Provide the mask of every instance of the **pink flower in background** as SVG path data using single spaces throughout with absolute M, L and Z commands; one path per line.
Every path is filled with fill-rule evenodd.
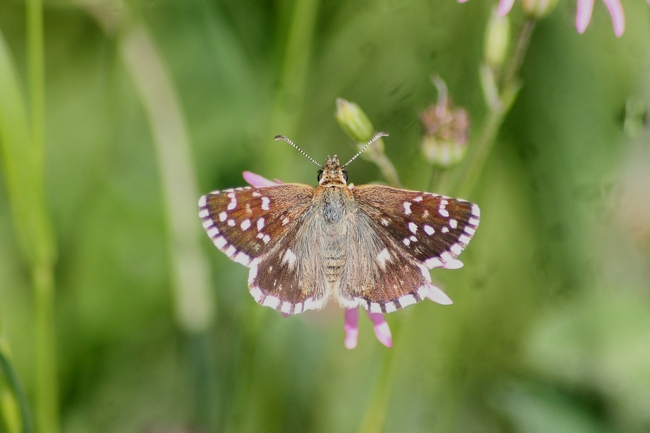
M 620 0 L 603 0 L 612 18 L 615 35 L 619 37 L 623 34 L 625 27 L 625 19 L 623 9 Z M 590 21 L 595 0 L 577 0 L 576 28 L 580 34 L 584 33 Z M 502 16 L 506 15 L 512 8 L 515 0 L 499 0 L 498 13 Z M 532 10 L 541 6 L 533 5 L 531 0 L 524 0 L 524 9 L 530 8 Z M 468 0 L 458 0 L 459 3 L 464 3 Z
M 346 334 L 345 343 L 345 347 L 349 349 L 353 349 L 357 346 L 359 332 L 358 325 L 358 308 L 345 309 L 345 320 L 344 329 Z M 373 323 L 374 332 L 380 343 L 387 347 L 392 347 L 392 335 L 388 324 L 381 313 L 373 313 L 367 312 L 368 316 Z M 271 181 L 257 174 L 251 172 L 245 171 L 243 177 L 247 183 L 255 187 L 272 186 L 281 183 L 280 181 Z M 448 305 L 453 303 L 451 299 L 438 287 L 430 285 L 428 292 L 425 296 L 429 299 L 437 303 L 444 305 Z M 464 263 L 454 258 L 445 264 L 444 268 L 449 269 L 458 269 L 462 267 Z
M 615 35 L 619 37 L 623 34 L 625 27 L 625 19 L 622 6 L 619 0 L 603 0 L 612 18 Z M 583 34 L 590 21 L 594 4 L 594 0 L 577 0 L 577 7 L 576 26 L 579 34 Z

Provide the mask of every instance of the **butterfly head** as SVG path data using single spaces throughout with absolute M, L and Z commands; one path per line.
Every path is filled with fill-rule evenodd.
M 325 163 L 319 171 L 318 174 L 318 181 L 320 186 L 346 186 L 348 177 L 347 172 L 341 165 L 336 155 L 332 158 L 328 157 Z

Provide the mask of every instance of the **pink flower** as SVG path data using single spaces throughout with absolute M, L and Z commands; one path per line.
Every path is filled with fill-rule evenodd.
M 625 26 L 625 19 L 622 6 L 619 0 L 603 0 L 612 18 L 615 35 L 619 37 L 623 34 Z M 583 34 L 590 21 L 591 16 L 594 4 L 594 0 L 577 0 L 577 7 L 576 26 L 579 34 Z
M 625 19 L 623 9 L 620 0 L 603 0 L 612 18 L 615 35 L 619 37 L 623 34 L 625 27 Z M 577 0 L 576 28 L 580 34 L 584 33 L 590 21 L 595 0 Z M 498 12 L 502 16 L 506 15 L 511 9 L 515 0 L 499 0 Z M 538 6 L 532 5 L 527 7 L 533 10 Z M 527 8 L 526 3 L 534 3 L 530 0 L 525 3 L 524 8 Z M 458 0 L 459 3 L 464 3 L 468 0 Z
M 345 321 L 344 328 L 346 336 L 345 339 L 345 347 L 349 349 L 354 349 L 357 345 L 359 329 L 358 328 L 358 308 L 345 309 Z M 368 316 L 373 323 L 374 332 L 380 343 L 389 348 L 393 346 L 391 332 L 387 322 L 381 313 L 373 313 L 367 312 Z M 261 176 L 251 172 L 245 171 L 242 176 L 250 185 L 259 187 L 264 186 L 272 186 L 281 183 L 280 181 L 271 181 Z M 437 303 L 444 305 L 449 305 L 453 303 L 451 299 L 438 287 L 430 285 L 428 292 L 425 296 L 429 299 Z M 464 263 L 454 258 L 443 267 L 449 269 L 458 269 L 462 267 Z

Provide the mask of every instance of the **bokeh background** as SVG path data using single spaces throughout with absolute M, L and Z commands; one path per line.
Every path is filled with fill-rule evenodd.
M 247 270 L 216 250 L 202 231 L 195 206 L 200 193 L 244 184 L 242 170 L 252 170 L 271 179 L 316 184 L 315 167 L 285 143 L 272 141 L 276 134 L 288 135 L 319 162 L 332 153 L 349 159 L 356 149 L 333 117 L 338 96 L 360 104 L 377 130 L 387 131 L 386 151 L 406 188 L 428 190 L 434 170 L 422 156 L 419 114 L 438 98 L 430 79 L 433 73 L 445 80 L 454 103 L 471 115 L 470 152 L 488 116 L 479 70 L 483 60 L 485 31 L 494 3 L 477 0 L 462 5 L 451 0 L 253 1 L 219 0 L 170 1 L 47 0 L 43 6 L 44 115 L 42 184 L 54 251 L 52 319 L 48 321 L 56 357 L 46 361 L 57 381 L 39 388 L 39 310 L 33 262 L 23 245 L 22 215 L 32 215 L 29 203 L 21 215 L 11 208 L 22 197 L 10 174 L 24 169 L 3 153 L 0 181 L 0 330 L 3 352 L 24 387 L 38 431 L 89 432 L 650 432 L 650 144 L 644 109 L 650 102 L 650 7 L 642 0 L 625 0 L 626 32 L 616 39 L 604 4 L 597 1 L 589 29 L 579 36 L 574 26 L 576 3 L 565 0 L 536 25 L 519 76 L 522 87 L 505 118 L 479 179 L 466 197 L 482 206 L 482 225 L 463 256 L 463 270 L 433 270 L 432 276 L 455 302 L 451 307 L 425 302 L 386 316 L 393 332 L 394 348 L 388 350 L 375 339 L 370 321 L 362 313 L 358 348 L 344 349 L 343 311 L 337 306 L 288 318 L 254 303 L 246 288 Z M 0 19 L 4 64 L 12 67 L 27 111 L 34 108 L 26 4 L 17 0 L 1 0 Z M 19 407 L 4 367 L 0 384 L 0 431 L 19 431 Z M 360 158 L 349 167 L 350 180 L 357 184 L 385 181 L 376 165 Z M 510 14 L 513 41 L 524 19 L 519 2 Z M 21 125 L 4 123 L 4 141 Z M 55 397 L 43 405 L 38 390 Z

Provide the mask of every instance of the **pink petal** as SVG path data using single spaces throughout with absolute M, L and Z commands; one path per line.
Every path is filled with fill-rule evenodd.
M 444 305 L 450 305 L 454 302 L 439 288 L 431 284 L 428 286 L 428 290 L 425 296 L 432 301 Z
M 607 7 L 612 18 L 615 35 L 619 37 L 623 34 L 625 27 L 625 18 L 623 9 L 621 4 L 619 0 L 604 0 Z
M 443 267 L 445 269 L 453 270 L 462 268 L 465 265 L 461 261 L 456 259 L 452 259 L 444 264 Z
M 244 180 L 251 185 L 256 187 L 269 186 L 277 185 L 280 182 L 275 182 L 267 179 L 262 176 L 248 171 L 244 171 L 243 176 Z
M 594 0 L 578 0 L 577 4 L 576 27 L 579 34 L 584 33 L 590 21 L 591 15 L 593 10 Z
M 359 329 L 358 331 L 358 311 L 357 307 L 352 309 L 345 309 L 345 322 L 344 329 L 346 334 L 345 343 L 345 347 L 348 349 L 354 349 L 357 345 Z
M 371 313 L 367 313 L 374 326 L 375 334 L 380 343 L 387 347 L 391 348 L 393 345 L 392 341 L 392 337 L 390 329 L 382 314 L 380 313 Z
M 500 16 L 504 16 L 508 14 L 510 10 L 511 10 L 514 3 L 514 0 L 500 0 L 499 2 L 498 13 Z
M 460 3 L 464 3 L 468 1 L 469 0 L 457 0 L 459 4 Z M 647 0 L 649 1 L 650 1 L 650 0 Z

